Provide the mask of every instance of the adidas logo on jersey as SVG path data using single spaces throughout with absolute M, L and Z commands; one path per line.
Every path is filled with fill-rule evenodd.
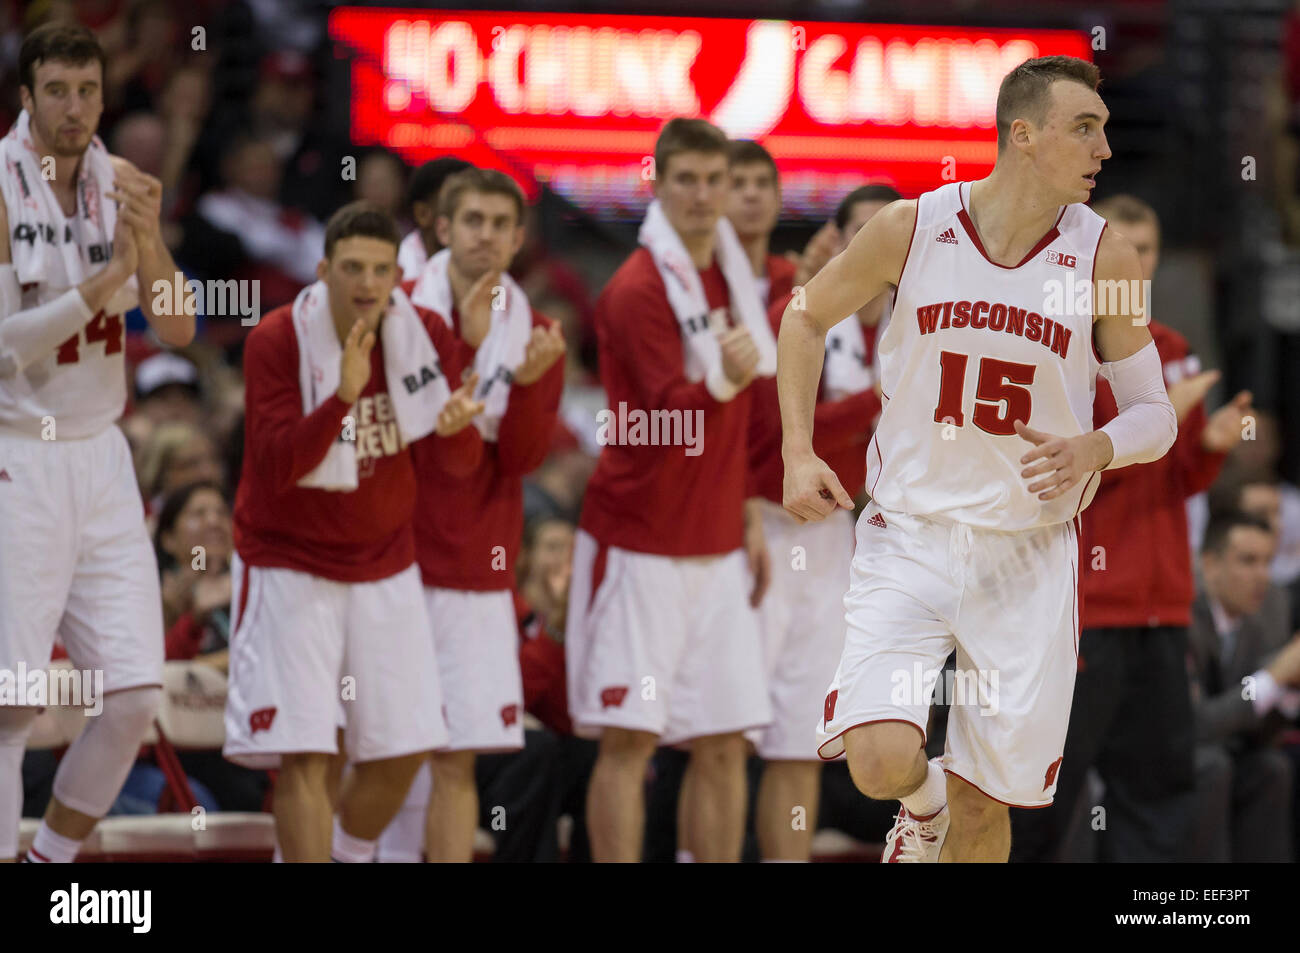
M 878 512 L 867 520 L 867 524 L 883 528 L 887 528 L 887 524 L 884 519 L 882 513 Z
M 953 228 L 949 228 L 938 236 L 935 241 L 945 243 L 958 244 L 958 240 Z

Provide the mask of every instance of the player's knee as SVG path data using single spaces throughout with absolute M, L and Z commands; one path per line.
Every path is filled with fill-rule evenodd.
M 599 757 L 609 765 L 626 770 L 644 769 L 658 744 L 658 736 L 646 732 L 615 728 L 607 728 L 601 733 Z
M 471 751 L 456 751 L 458 752 L 434 753 L 432 761 L 434 784 L 446 784 L 458 787 L 475 786 L 475 753 Z
M 28 736 L 40 710 L 35 708 L 25 707 L 7 707 L 0 707 L 0 747 L 25 747 Z
M 709 736 L 698 738 L 692 743 L 691 758 L 697 770 L 709 775 L 733 773 L 743 769 L 746 752 L 745 737 L 739 733 L 723 735 Z
M 877 800 L 892 800 L 909 793 L 909 783 L 915 775 L 920 738 L 916 732 L 905 734 L 889 730 L 901 726 L 891 725 L 871 725 L 852 730 L 845 735 L 845 750 L 851 776 L 859 791 L 868 797 Z
M 99 716 L 104 727 L 112 730 L 114 734 L 137 743 L 146 735 L 156 716 L 162 696 L 162 689 L 158 686 L 148 686 L 111 693 L 103 697 L 103 710 Z
M 332 773 L 334 757 L 331 753 L 315 752 L 297 752 L 283 755 L 276 784 L 277 794 L 308 788 L 318 788 L 325 790 Z

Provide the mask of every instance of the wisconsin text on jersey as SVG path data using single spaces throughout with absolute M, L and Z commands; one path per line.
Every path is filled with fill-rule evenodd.
M 1010 304 L 997 303 L 990 305 L 988 301 L 951 300 L 918 307 L 916 311 L 919 329 L 922 335 L 946 329 L 968 327 L 1015 334 L 1040 343 L 1063 358 L 1067 356 L 1072 333 L 1071 329 L 1036 312 Z

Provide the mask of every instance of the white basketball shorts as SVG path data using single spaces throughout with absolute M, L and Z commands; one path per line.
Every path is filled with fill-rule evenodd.
M 768 760 L 817 761 L 818 740 L 813 721 L 822 707 L 828 680 L 833 676 L 844 646 L 844 602 L 854 544 L 852 513 L 837 509 L 824 520 L 800 525 L 781 506 L 766 501 L 762 509 L 765 534 L 772 564 L 772 582 L 758 610 L 765 665 L 774 718 L 768 727 L 750 736 L 760 756 Z
M 346 752 L 352 762 L 362 763 L 442 748 L 449 741 L 442 713 L 442 693 L 420 577 L 415 563 L 395 575 L 374 582 L 344 583 L 289 569 L 246 566 L 236 553 L 232 562 L 232 627 L 224 757 L 249 768 L 276 768 L 283 754 L 312 752 L 337 753 L 337 730 L 342 719 Z
M 424 591 L 441 680 L 445 716 L 450 737 L 449 750 L 515 751 L 523 747 L 523 690 L 519 659 L 519 633 L 510 591 L 470 591 L 425 587 Z
M 576 535 L 566 634 L 566 655 L 571 716 L 579 736 L 595 737 L 607 726 L 658 734 L 663 744 L 678 744 L 694 738 L 742 731 L 768 725 L 771 715 L 756 614 L 749 604 L 750 578 L 743 550 L 712 557 L 676 557 L 639 553 L 601 544 L 581 529 Z
M 842 659 L 828 690 L 819 727 L 819 754 L 828 760 L 844 753 L 843 734 L 857 726 L 886 720 L 914 724 L 924 738 L 932 693 L 940 690 L 951 704 L 943 767 L 994 799 L 1019 808 L 1050 805 L 1062 756 L 1077 666 L 1079 539 L 1075 520 L 1010 534 L 916 517 L 881 509 L 874 501 L 860 515 L 849 590 L 845 598 L 847 629 Z M 950 680 L 938 675 L 955 647 L 957 674 Z
M 48 666 L 57 633 L 77 670 L 103 671 L 103 692 L 161 684 L 164 647 L 158 565 L 145 527 L 143 507 L 127 441 L 115 425 L 94 436 L 78 440 L 44 440 L 0 432 L 0 668 L 15 672 L 20 662 L 30 671 Z

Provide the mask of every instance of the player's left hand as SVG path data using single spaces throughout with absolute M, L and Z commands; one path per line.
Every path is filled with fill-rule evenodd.
M 1036 446 L 1020 458 L 1020 463 L 1029 465 L 1020 474 L 1027 479 L 1046 474 L 1044 478 L 1028 485 L 1028 492 L 1037 493 L 1040 500 L 1047 501 L 1060 496 L 1072 488 L 1089 473 L 1102 469 L 1110 460 L 1108 453 L 1113 453 L 1108 436 L 1096 431 L 1068 438 L 1036 431 L 1017 419 L 1013 425 L 1018 435 Z
M 749 568 L 754 584 L 750 597 L 750 604 L 754 609 L 758 607 L 769 586 L 771 579 L 771 557 L 768 550 L 760 514 L 757 507 L 747 502 L 745 509 L 745 550 Z
M 566 344 L 559 324 L 553 324 L 548 328 L 534 327 L 526 347 L 525 359 L 513 373 L 513 384 L 527 386 L 540 379 L 557 359 L 565 353 Z
M 436 432 L 439 436 L 446 437 L 454 436 L 471 423 L 474 417 L 483 412 L 485 404 L 481 401 L 475 400 L 473 395 L 479 380 L 477 373 L 471 373 L 462 385 L 450 395 L 438 417 Z
M 137 241 L 148 245 L 161 241 L 161 215 L 162 185 L 159 179 L 141 171 L 128 161 L 119 157 L 111 157 L 114 173 L 114 190 L 107 195 L 119 202 L 118 215 L 126 221 L 136 234 Z

